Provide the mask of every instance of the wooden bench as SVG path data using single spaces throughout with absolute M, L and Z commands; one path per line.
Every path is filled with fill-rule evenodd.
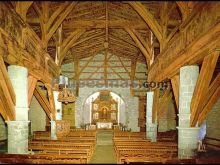
M 156 149 L 131 149 L 129 150 L 120 150 L 117 156 L 117 163 L 121 163 L 125 162 L 127 158 L 133 159 L 140 158 L 144 159 L 146 161 L 152 161 L 153 159 L 155 162 L 157 158 L 157 162 L 163 162 L 167 159 L 169 159 L 177 157 L 177 151 L 171 151 L 167 149 L 166 150 Z
M 115 132 L 114 132 L 113 136 L 113 140 L 129 139 L 145 139 L 146 137 L 146 133 L 144 132 L 127 132 L 121 131 L 117 131 Z
M 154 162 L 158 162 L 163 163 L 168 159 L 177 157 L 177 153 L 178 149 L 177 143 L 171 142 L 150 142 L 147 140 L 141 139 L 137 139 L 134 141 L 127 139 L 123 141 L 122 139 L 120 140 L 116 139 L 118 140 L 114 140 L 114 147 L 116 154 L 117 159 L 117 163 L 125 163 L 134 162 L 138 161 L 147 163 Z
M 207 148 L 211 148 L 216 150 L 220 150 L 220 139 L 208 137 L 205 137 L 204 142 L 204 143 L 206 147 Z
M 82 156 L 81 157 L 73 156 L 66 158 L 68 157 L 64 157 L 60 156 L 60 157 L 45 155 L 36 155 L 18 154 L 1 154 L 0 157 L 0 163 L 11 163 L 26 164 L 24 163 L 33 164 L 33 163 L 40 164 L 83 164 L 89 162 L 85 159 L 87 158 Z

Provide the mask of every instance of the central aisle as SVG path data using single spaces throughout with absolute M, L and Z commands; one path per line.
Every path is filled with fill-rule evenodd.
M 116 156 L 114 150 L 112 136 L 113 138 L 113 131 L 111 130 L 99 130 L 97 133 L 97 143 L 94 154 L 93 155 L 91 159 L 90 164 L 116 164 Z

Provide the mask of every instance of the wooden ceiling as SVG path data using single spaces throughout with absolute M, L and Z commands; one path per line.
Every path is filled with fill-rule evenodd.
M 23 19 L 26 21 L 37 34 L 42 41 L 46 51 L 49 53 L 54 60 L 58 55 L 60 64 L 63 64 L 72 62 L 76 59 L 80 59 L 92 56 L 97 53 L 105 52 L 104 42 L 107 41 L 108 45 L 107 51 L 118 56 L 145 63 L 146 61 L 146 55 L 141 47 L 135 40 L 134 34 L 147 45 L 152 52 L 154 51 L 155 57 L 160 51 L 160 44 L 154 25 L 161 27 L 166 26 L 166 30 L 164 33 L 168 36 L 172 36 L 173 31 L 180 25 L 186 14 L 186 7 L 191 7 L 192 9 L 194 3 L 190 2 L 168 2 L 146 1 L 141 2 L 142 7 L 147 11 L 151 19 L 152 24 L 147 24 L 146 21 L 137 10 L 138 6 L 133 5 L 134 2 L 118 1 L 59 1 L 55 2 L 45 1 L 32 1 L 26 2 L 27 8 L 26 14 Z M 22 11 L 19 11 L 19 2 L 11 2 L 11 4 L 22 17 Z M 23 5 L 22 9 L 24 9 L 24 3 Z

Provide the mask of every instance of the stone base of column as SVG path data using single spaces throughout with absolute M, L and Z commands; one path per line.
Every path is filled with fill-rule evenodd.
M 56 129 L 56 121 L 50 121 L 51 125 L 51 140 L 57 140 Z
M 150 139 L 152 143 L 153 142 L 156 142 L 157 140 L 157 124 L 149 123 L 147 123 L 146 127 L 146 131 L 147 139 Z
M 8 126 L 8 153 L 11 154 L 27 154 L 29 153 L 28 148 L 28 125 L 30 121 L 6 121 L 6 122 Z
M 195 157 L 197 153 L 198 143 L 198 139 L 199 129 L 200 129 L 199 127 L 185 128 L 177 127 L 178 131 L 178 158 L 181 159 L 189 159 Z

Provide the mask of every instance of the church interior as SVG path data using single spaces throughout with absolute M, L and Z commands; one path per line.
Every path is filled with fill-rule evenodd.
M 220 94 L 220 3 L 212 1 L 49 1 L 1 1 L 0 7 L 0 163 L 37 164 L 141 164 L 195 164 L 220 163 Z

